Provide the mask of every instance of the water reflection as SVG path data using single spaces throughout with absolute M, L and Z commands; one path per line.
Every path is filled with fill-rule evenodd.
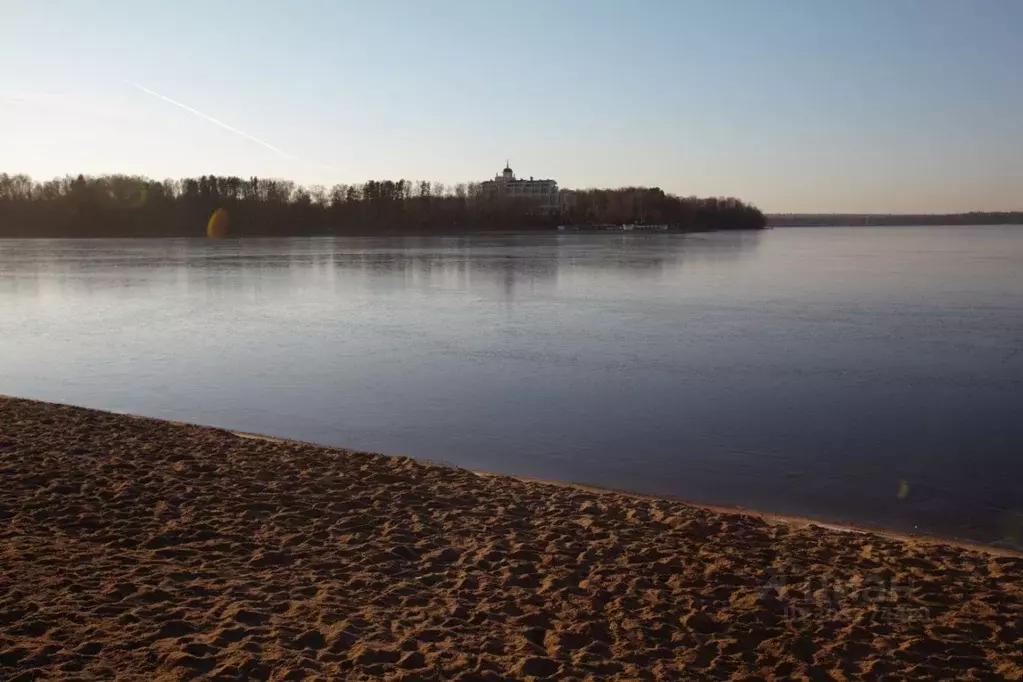
M 2 243 L 0 255 L 0 290 L 21 296 L 73 289 L 109 292 L 111 288 L 136 295 L 139 289 L 198 286 L 218 291 L 243 291 L 257 296 L 270 287 L 289 287 L 333 283 L 340 286 L 470 289 L 487 296 L 514 301 L 516 287 L 525 287 L 532 291 L 556 289 L 560 274 L 575 277 L 597 272 L 609 280 L 617 272 L 627 279 L 662 279 L 684 265 L 687 259 L 711 262 L 734 260 L 754 252 L 759 243 L 759 232 L 709 235 L 477 236 L 443 237 L 257 239 L 240 240 L 10 240 Z

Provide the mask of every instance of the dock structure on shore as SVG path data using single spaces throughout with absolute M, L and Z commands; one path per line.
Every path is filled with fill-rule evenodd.
M 666 232 L 670 227 L 666 224 L 594 224 L 592 225 L 558 225 L 558 231 L 586 232 Z

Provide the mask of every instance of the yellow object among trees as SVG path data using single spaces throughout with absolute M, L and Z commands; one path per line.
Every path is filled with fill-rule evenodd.
M 210 216 L 207 226 L 207 236 L 213 238 L 225 237 L 228 233 L 229 219 L 226 209 L 219 208 Z

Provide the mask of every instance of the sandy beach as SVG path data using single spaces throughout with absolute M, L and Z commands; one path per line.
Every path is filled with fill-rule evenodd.
M 1008 553 L 787 523 L 671 501 L 477 473 L 398 458 L 240 435 L 225 431 L 0 396 L 0 680 L 40 679 L 675 680 L 1023 679 L 1023 558 Z

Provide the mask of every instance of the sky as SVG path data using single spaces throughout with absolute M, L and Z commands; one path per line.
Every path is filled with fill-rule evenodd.
M 161 179 L 211 174 L 282 177 L 308 185 L 362 182 L 368 179 L 427 179 L 451 184 L 489 179 L 509 161 L 518 175 L 553 178 L 566 188 L 648 185 L 683 195 L 738 196 L 769 212 L 953 212 L 973 210 L 1023 210 L 1023 0 L 391 0 L 387 2 L 332 0 L 0 0 L 0 172 L 23 172 L 42 179 L 69 174 L 129 173 Z

